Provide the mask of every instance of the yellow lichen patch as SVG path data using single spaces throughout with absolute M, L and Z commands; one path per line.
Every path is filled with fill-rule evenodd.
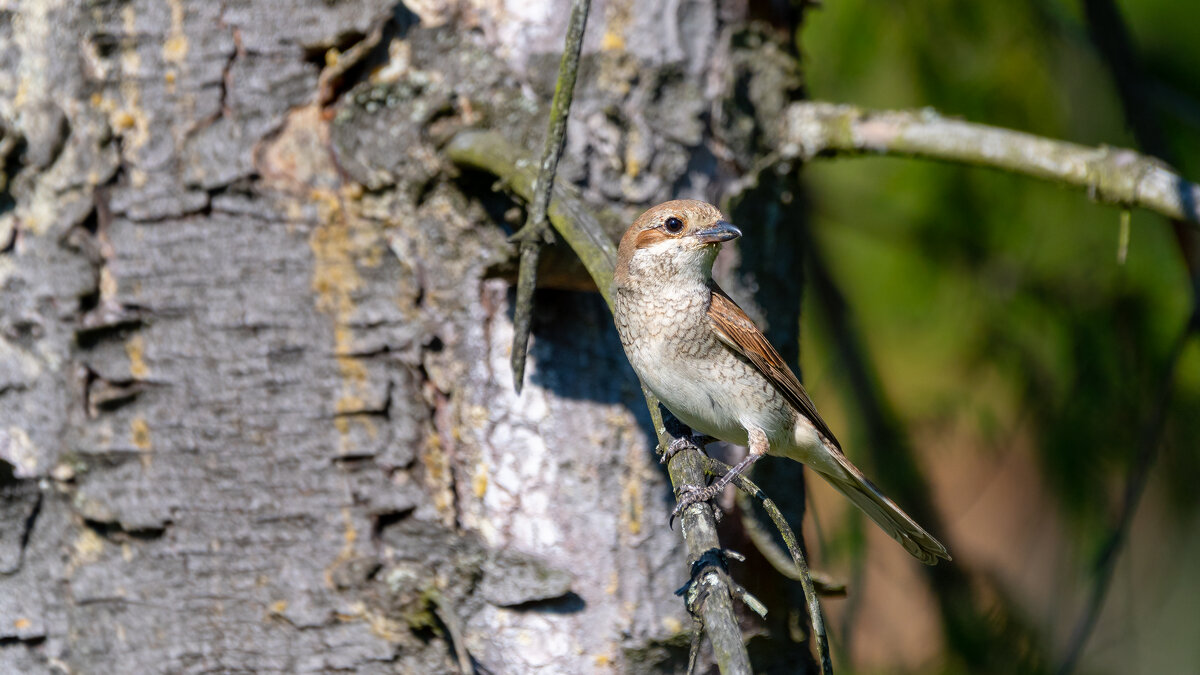
M 678 618 L 670 616 L 662 618 L 662 625 L 667 632 L 671 634 L 677 634 L 683 631 L 683 624 Z
M 619 589 L 619 576 L 616 570 L 610 571 L 609 581 L 604 590 L 606 594 L 612 595 L 616 594 Z
M 22 77 L 19 82 L 13 104 L 14 108 L 19 109 L 25 105 L 28 99 L 29 94 L 28 93 L 30 88 L 27 77 Z
M 357 384 L 366 383 L 368 371 L 361 359 L 348 356 L 338 356 L 339 370 L 345 380 Z M 340 325 L 335 329 L 335 344 L 343 353 L 352 349 L 352 333 L 348 326 Z
M 134 446 L 140 450 L 150 450 L 152 445 L 149 427 L 145 419 L 141 417 L 136 417 L 131 420 L 130 425 L 131 439 Z
M 623 34 L 627 32 L 631 22 L 632 1 L 628 0 L 616 0 L 607 5 L 605 15 L 605 31 L 602 41 L 601 48 L 606 51 L 623 50 L 626 46 Z
M 629 131 L 629 135 L 627 140 L 624 161 L 626 175 L 631 178 L 636 178 L 640 173 L 642 169 L 642 142 L 641 135 L 636 127 L 631 127 Z
M 135 125 L 135 120 L 131 114 L 123 110 L 115 113 L 111 120 L 111 124 L 114 130 L 119 133 L 126 131 Z
M 135 334 L 125 343 L 125 350 L 130 363 L 130 375 L 135 379 L 145 379 L 149 374 L 149 370 L 144 360 L 144 342 L 141 334 Z
M 166 69 L 165 78 L 168 93 L 174 94 L 178 68 L 184 64 L 189 46 L 189 42 L 183 30 L 185 11 L 182 0 L 169 0 L 171 15 L 170 27 L 162 48 L 162 55 L 165 62 L 174 65 Z
M 644 512 L 643 473 L 638 470 L 639 466 L 638 462 L 641 449 L 637 444 L 631 442 L 626 444 L 630 449 L 628 456 L 628 470 L 623 472 L 622 489 L 622 501 L 621 520 L 631 534 L 638 535 L 641 531 Z M 627 437 L 628 434 L 621 433 L 621 438 Z
M 358 537 L 358 532 L 353 520 L 349 507 L 342 507 L 341 512 L 344 525 L 343 535 L 344 545 L 335 558 L 324 570 L 324 580 L 327 587 L 332 588 L 336 586 L 333 579 L 333 572 L 348 561 L 354 558 L 355 552 L 354 545 Z
M 368 385 L 369 371 L 367 361 L 352 355 L 359 350 L 352 325 L 357 311 L 357 298 L 364 284 L 359 269 L 380 265 L 383 259 L 381 235 L 374 224 L 361 216 L 363 187 L 356 182 L 344 181 L 329 152 L 328 123 L 320 106 L 314 105 L 298 109 L 289 114 L 283 129 L 255 151 L 255 163 L 267 186 L 296 198 L 283 204 L 290 220 L 304 222 L 315 209 L 317 223 L 310 233 L 308 243 L 312 253 L 313 269 L 310 283 L 316 309 L 330 317 L 333 324 L 334 353 L 342 383 L 339 397 L 331 403 L 336 414 L 334 425 L 339 436 L 338 453 L 345 454 L 353 451 L 352 425 L 359 425 L 371 438 L 377 438 L 379 431 L 374 421 L 361 413 L 368 409 L 374 393 Z M 335 62 L 340 56 L 335 48 L 326 55 Z
M 472 487 L 474 494 L 477 499 L 482 499 L 486 493 L 489 484 L 488 469 L 488 465 L 481 462 L 477 467 L 476 471 L 472 479 Z
M 601 49 L 606 51 L 617 50 L 623 50 L 625 47 L 625 41 L 623 37 L 610 29 L 603 36 L 601 45 Z
M 161 53 L 165 61 L 178 64 L 183 62 L 187 54 L 189 46 L 188 40 L 183 31 L 184 8 L 181 0 L 170 0 L 171 12 L 171 25 Z
M 491 414 L 487 407 L 479 405 L 470 405 L 466 410 L 463 416 L 465 422 L 475 429 L 482 429 L 488 423 Z
M 27 618 L 21 617 L 16 619 L 13 623 L 14 628 L 17 630 L 24 630 L 29 628 L 33 623 Z
M 112 127 L 119 130 L 127 130 L 132 126 L 132 133 L 126 134 L 125 146 L 132 151 L 141 148 L 149 138 L 150 122 L 140 104 L 141 93 L 138 79 L 141 75 L 141 59 L 137 49 L 137 43 L 134 37 L 137 33 L 137 14 L 134 7 L 131 3 L 122 9 L 123 27 L 127 37 L 122 40 L 120 53 L 121 75 L 119 90 L 121 94 L 123 105 L 118 114 L 124 116 L 122 120 L 128 119 L 131 123 L 117 124 L 115 119 Z
M 331 314 L 340 324 L 349 319 L 354 308 L 353 293 L 361 287 L 362 280 L 354 264 L 348 226 L 339 218 L 322 219 L 326 221 L 313 230 L 309 243 L 314 256 L 314 271 L 311 286 L 317 297 L 317 310 Z M 337 214 L 337 207 L 330 207 L 329 201 L 336 203 L 336 195 L 325 190 L 314 190 L 310 197 L 322 211 L 329 208 L 332 216 Z M 334 336 L 348 343 L 350 335 L 346 332 Z
M 95 531 L 89 528 L 84 528 L 73 543 L 73 562 L 77 564 L 88 564 L 98 561 L 104 549 L 104 541 Z
M 276 615 L 280 615 L 288 609 L 288 602 L 285 600 L 277 600 L 270 605 L 269 608 L 270 613 Z
M 118 286 L 116 279 L 109 266 L 106 265 L 100 268 L 99 281 L 99 289 L 101 300 L 112 298 L 116 295 Z M 139 341 L 141 336 L 138 336 Z
M 355 413 L 363 410 L 365 406 L 364 400 L 360 397 L 347 394 L 340 397 L 335 404 L 335 412 L 339 414 Z
M 188 42 L 187 37 L 181 34 L 169 36 L 165 42 L 163 48 L 163 56 L 165 60 L 173 62 L 182 62 L 186 55 L 188 47 Z
M 631 154 L 627 155 L 626 168 L 626 174 L 631 178 L 636 178 L 641 170 L 641 163 L 638 157 Z
M 354 454 L 357 449 L 354 443 L 354 437 L 350 435 L 351 424 L 357 425 L 365 431 L 369 438 L 373 440 L 378 438 L 378 428 L 368 415 L 343 415 L 335 418 L 335 429 L 339 432 L 338 454 L 342 456 Z
M 360 425 L 371 438 L 377 438 L 379 432 L 373 421 L 363 415 L 345 416 L 366 410 L 370 392 L 367 388 L 368 368 L 361 358 L 346 355 L 355 351 L 354 334 L 349 324 L 355 310 L 354 293 L 359 290 L 363 282 L 358 270 L 359 265 L 378 264 L 383 257 L 378 243 L 365 243 L 378 237 L 362 231 L 366 229 L 353 213 L 348 213 L 343 202 L 344 196 L 355 194 L 353 189 L 337 192 L 322 188 L 311 189 L 309 197 L 317 205 L 321 223 L 310 236 L 310 247 L 314 255 L 314 274 L 311 282 L 318 310 L 331 315 L 334 320 L 334 349 L 342 382 L 342 393 L 334 404 L 335 412 L 343 416 L 336 419 L 335 424 L 340 436 L 339 454 L 353 452 L 349 432 L 351 423 Z
M 422 451 L 421 462 L 425 469 L 424 475 L 427 488 L 432 498 L 435 507 L 447 524 L 452 524 L 455 516 L 454 512 L 455 498 L 452 485 L 452 469 L 449 457 L 440 436 L 432 432 L 428 437 Z
M 347 552 L 352 552 L 352 548 L 357 539 L 358 535 L 356 528 L 355 529 L 349 508 L 343 508 L 342 512 L 345 528 L 343 536 Z
M 598 668 L 608 668 L 614 665 L 611 656 L 604 654 L 599 654 L 594 657 L 594 665 Z

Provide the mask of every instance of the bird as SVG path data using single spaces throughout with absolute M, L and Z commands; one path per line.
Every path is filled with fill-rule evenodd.
M 734 478 L 766 454 L 797 460 L 818 473 L 920 561 L 933 566 L 939 559 L 952 560 L 945 547 L 881 492 L 844 454 L 839 442 L 818 411 L 798 378 L 745 312 L 712 280 L 712 267 L 722 245 L 743 235 L 715 206 L 698 200 L 673 200 L 653 206 L 634 221 L 620 240 L 612 291 L 614 321 L 626 354 L 641 381 L 677 419 L 690 427 L 700 443 L 715 439 L 748 447 L 748 454 L 732 470 L 707 487 L 682 487 L 676 515 L 687 505 L 712 499 Z M 667 450 L 673 453 L 682 447 L 675 444 Z

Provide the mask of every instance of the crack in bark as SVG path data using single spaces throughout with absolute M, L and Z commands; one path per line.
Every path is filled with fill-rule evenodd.
M 30 542 L 34 528 L 43 505 L 44 494 L 38 490 L 32 507 L 24 520 L 19 538 L 16 563 L 10 569 L 0 569 L 0 576 L 9 576 L 17 573 L 22 569 L 24 562 L 24 556 Z M 0 483 L 7 482 L 10 478 L 1 478 Z M 5 469 L 5 473 L 11 473 L 11 468 Z M 0 459 L 0 463 L 12 466 Z
M 418 19 L 402 2 L 397 2 L 389 12 L 375 19 L 366 34 L 354 32 L 335 37 L 331 45 L 306 46 L 306 59 L 323 67 L 318 78 L 317 105 L 327 107 L 337 101 L 345 93 L 361 82 L 367 81 L 373 69 L 389 61 L 389 48 L 393 40 L 403 38 L 411 28 L 417 24 Z
M 134 527 L 128 527 L 118 520 L 106 521 L 83 517 L 82 522 L 84 526 L 104 539 L 115 542 L 135 540 L 148 541 L 155 540 L 163 537 L 173 522 L 168 519 L 164 519 L 162 525 L 158 526 Z

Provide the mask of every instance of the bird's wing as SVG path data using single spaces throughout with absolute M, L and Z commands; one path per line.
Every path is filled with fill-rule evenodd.
M 840 450 L 840 444 L 820 415 L 798 378 L 747 315 L 714 281 L 709 283 L 712 292 L 708 315 L 712 327 L 720 340 L 736 353 L 746 358 L 827 438 Z

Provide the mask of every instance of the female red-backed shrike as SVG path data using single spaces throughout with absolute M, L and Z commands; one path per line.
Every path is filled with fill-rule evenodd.
M 748 447 L 748 456 L 729 473 L 707 488 L 693 487 L 682 494 L 679 507 L 713 498 L 739 473 L 766 454 L 786 457 L 806 464 L 852 501 L 910 553 L 928 565 L 949 557 L 946 548 L 883 494 L 845 457 L 835 436 L 819 414 L 800 381 L 741 308 L 712 281 L 711 269 L 722 243 L 742 235 L 714 206 L 691 199 L 661 203 L 642 214 L 621 238 L 614 282 L 614 317 L 626 354 L 641 380 L 677 418 L 701 434 Z

